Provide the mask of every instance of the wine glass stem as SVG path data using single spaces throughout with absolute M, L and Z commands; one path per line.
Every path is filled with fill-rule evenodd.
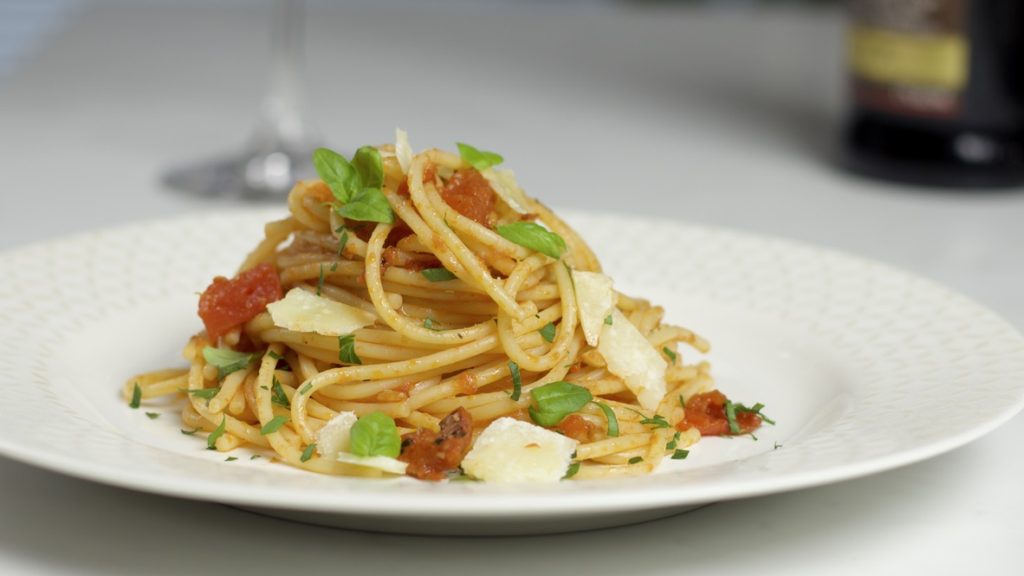
M 267 137 L 286 147 L 299 145 L 307 139 L 303 110 L 304 96 L 302 92 L 304 52 L 304 0 L 272 0 L 271 15 L 269 89 L 263 105 L 263 122 Z

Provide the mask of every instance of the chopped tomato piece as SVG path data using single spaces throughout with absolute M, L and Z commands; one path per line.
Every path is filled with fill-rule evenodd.
M 726 396 L 718 390 L 695 395 L 686 400 L 685 409 L 685 419 L 677 424 L 677 429 L 684 430 L 695 426 L 703 436 L 730 435 L 741 435 L 750 433 L 757 429 L 762 423 L 762 418 L 753 412 L 743 411 L 736 411 L 735 420 L 739 428 L 738 432 L 734 434 L 730 430 L 728 419 L 725 410 Z
M 209 337 L 214 340 L 251 319 L 265 310 L 267 305 L 283 298 L 283 292 L 277 270 L 272 264 L 264 263 L 242 273 L 230 280 L 223 277 L 216 277 L 200 297 L 198 313 L 204 324 Z
M 585 418 L 577 414 L 571 414 L 566 417 L 557 425 L 556 429 L 566 436 L 583 443 L 587 443 L 596 440 L 595 434 L 599 428 Z
M 437 481 L 443 479 L 448 473 L 457 469 L 471 446 L 472 438 L 472 417 L 464 408 L 459 407 L 440 422 L 440 434 L 424 429 L 420 429 L 403 437 L 401 454 L 398 459 L 409 464 L 405 474 L 421 479 Z
M 476 169 L 466 169 L 456 171 L 447 183 L 441 193 L 443 200 L 462 215 L 488 227 L 492 225 L 493 212 L 496 200 L 495 195 L 488 181 Z

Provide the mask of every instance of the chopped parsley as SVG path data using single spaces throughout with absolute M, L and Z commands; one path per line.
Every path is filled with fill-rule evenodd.
M 565 475 L 562 479 L 569 479 L 576 475 L 581 467 L 581 463 L 579 461 L 575 461 L 570 464 Z
M 267 351 L 267 355 L 276 361 L 279 361 L 283 359 L 283 356 L 271 350 Z
M 249 459 L 250 461 L 258 459 L 261 457 L 259 454 L 255 454 L 251 456 L 250 457 Z
M 556 332 L 556 328 L 554 324 L 550 322 L 540 329 L 539 332 L 542 337 L 546 342 L 551 343 L 554 341 L 555 336 Z
M 628 464 L 636 464 L 644 461 L 643 457 L 637 456 L 632 458 L 628 459 Z
M 339 234 L 338 247 L 338 257 L 342 257 L 347 244 L 348 238 L 348 234 L 347 230 L 343 225 L 334 231 Z
M 322 296 L 322 291 L 324 284 L 325 279 L 324 270 L 322 262 L 319 266 L 319 276 L 317 285 L 316 296 Z
M 132 397 L 129 406 L 133 409 L 138 409 L 141 403 L 142 391 L 140 385 L 135 381 L 133 388 Z
M 222 416 L 222 421 L 215 429 L 207 438 L 207 450 L 214 450 L 216 442 L 224 433 L 226 428 L 226 416 Z
M 191 436 L 198 432 L 201 428 L 196 428 L 192 430 L 188 430 L 182 429 L 179 431 L 184 435 Z
M 615 437 L 619 436 L 619 428 L 617 418 L 614 412 L 607 404 L 600 402 L 594 402 L 594 404 L 598 406 L 604 414 L 607 420 L 607 435 L 610 437 Z
M 312 443 L 306 447 L 301 456 L 300 459 L 301 462 L 305 462 L 311 459 L 316 448 L 316 443 Z
M 160 417 L 160 413 L 152 412 L 146 412 L 145 414 L 149 419 L 154 420 Z
M 351 334 L 338 337 L 339 347 L 339 360 L 344 363 L 361 365 L 362 361 L 356 353 L 355 348 L 355 336 Z
M 672 439 L 666 444 L 665 448 L 668 450 L 672 450 L 676 449 L 681 436 L 681 432 L 677 431 L 674 435 Z
M 605 325 L 609 325 L 609 326 L 613 325 L 613 315 L 610 314 L 605 317 L 604 322 Z
M 673 351 L 669 348 L 665 346 L 662 351 L 670 360 L 673 365 L 676 363 L 677 357 L 677 353 Z
M 225 462 L 230 462 L 238 460 L 238 458 L 233 456 L 230 456 L 225 459 Z
M 313 386 L 312 382 L 307 382 L 298 392 L 302 395 L 309 393 Z
M 198 389 L 182 389 L 191 396 L 207 400 L 214 398 L 220 391 L 221 389 L 218 385 L 218 387 Z
M 290 402 L 279 380 L 275 376 L 273 379 L 273 385 L 271 391 L 271 400 L 272 404 L 276 404 L 285 408 L 290 408 Z
M 510 395 L 510 400 L 517 401 L 521 398 L 522 384 L 521 374 L 517 363 L 513 361 L 509 361 L 508 365 L 510 372 L 513 385 L 513 390 Z
M 448 281 L 456 279 L 456 275 L 445 268 L 440 267 L 438 268 L 431 268 L 425 269 L 420 272 L 429 282 L 439 282 Z
M 278 431 L 283 425 L 289 421 L 289 417 L 282 415 L 275 417 L 266 423 L 260 430 L 260 435 L 267 435 Z
M 645 425 L 651 426 L 654 428 L 669 428 L 670 426 L 669 422 L 661 415 L 656 414 L 651 418 L 645 417 L 640 421 L 640 424 Z
M 670 459 L 677 460 L 681 460 L 686 459 L 689 454 L 689 450 L 680 449 L 676 449 Z

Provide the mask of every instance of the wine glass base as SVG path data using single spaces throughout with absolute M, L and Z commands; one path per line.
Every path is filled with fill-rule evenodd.
M 289 192 L 297 180 L 312 177 L 316 174 L 311 164 L 311 149 L 307 152 L 295 153 L 278 150 L 267 152 L 255 152 L 237 156 L 229 156 L 173 167 L 161 175 L 161 182 L 174 189 L 199 196 L 240 197 L 248 199 L 280 199 Z

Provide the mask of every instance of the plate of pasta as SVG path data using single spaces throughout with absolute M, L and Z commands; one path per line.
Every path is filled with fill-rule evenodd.
M 1024 338 L 986 308 L 923 278 L 840 252 L 740 232 L 638 217 L 551 210 L 523 191 L 500 155 L 459 142 L 456 153 L 431 148 L 415 154 L 400 130 L 394 144 L 359 147 L 351 159 L 325 148 L 313 155 L 319 178 L 295 184 L 285 209 L 243 210 L 136 224 L 0 254 L 9 281 L 0 288 L 1 384 L 8 400 L 0 409 L 0 454 L 72 475 L 139 490 L 234 505 L 287 518 L 369 530 L 441 534 L 528 534 L 612 526 L 663 516 L 707 503 L 779 492 L 848 479 L 919 461 L 974 440 L 1015 415 L 1024 404 Z

